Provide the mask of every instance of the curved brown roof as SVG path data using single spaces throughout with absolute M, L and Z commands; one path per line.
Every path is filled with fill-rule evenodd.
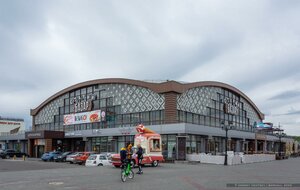
M 236 88 L 227 84 L 219 82 L 212 81 L 208 81 L 189 83 L 185 83 L 185 84 L 174 81 L 168 81 L 160 83 L 154 83 L 141 81 L 137 80 L 118 78 L 108 78 L 106 79 L 100 79 L 88 81 L 76 84 L 60 91 L 50 97 L 41 104 L 36 108 L 31 110 L 31 115 L 34 116 L 45 106 L 50 102 L 55 99 L 64 94 L 70 91 L 76 90 L 85 87 L 93 85 L 102 84 L 128 84 L 142 87 L 147 88 L 157 93 L 175 92 L 180 94 L 186 91 L 191 88 L 208 86 L 215 87 L 219 87 L 223 88 L 228 89 L 238 94 L 244 98 L 255 110 L 259 116 L 263 121 L 264 115 L 251 100 L 251 99 L 242 92 Z

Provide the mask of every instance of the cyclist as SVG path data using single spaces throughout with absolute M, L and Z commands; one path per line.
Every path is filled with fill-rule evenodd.
M 126 145 L 126 147 L 121 148 L 120 154 L 120 158 L 122 165 L 121 169 L 126 168 L 127 164 L 131 162 L 132 158 L 132 145 L 129 141 Z
M 142 167 L 143 154 L 143 150 L 140 144 L 138 144 L 137 147 L 138 148 L 136 153 L 137 155 L 138 160 L 138 164 L 139 172 L 138 170 L 137 174 L 143 174 Z
M 127 177 L 131 179 L 135 178 L 134 177 L 134 173 L 132 169 L 131 168 L 131 164 L 133 150 L 132 152 L 132 145 L 131 143 L 127 143 L 126 147 L 120 151 L 120 155 L 122 156 L 122 160 L 121 158 L 123 164 L 122 165 L 121 175 L 121 179 L 124 183 L 125 182 Z M 125 156 L 125 160 L 124 158 Z

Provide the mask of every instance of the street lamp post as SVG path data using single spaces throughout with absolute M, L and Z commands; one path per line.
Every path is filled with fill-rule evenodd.
M 280 129 L 280 126 L 276 134 L 276 135 L 279 139 L 279 152 L 278 156 L 279 154 L 279 159 L 281 159 L 282 153 L 282 140 L 281 140 L 283 136 L 284 138 L 285 134 L 285 132 L 284 134 L 282 129 Z
M 233 126 L 231 126 L 232 122 L 229 122 L 229 125 L 225 125 L 225 122 L 223 121 L 221 122 L 222 126 L 222 129 L 225 130 L 225 154 L 224 165 L 228 165 L 228 161 L 226 160 L 228 160 L 228 156 L 227 152 L 228 146 L 227 148 L 228 144 L 228 130 L 232 130 L 233 128 Z
M 225 127 L 226 136 L 225 137 L 225 158 L 224 165 L 228 165 L 227 159 L 228 157 L 227 151 L 228 145 L 228 129 L 229 128 Z

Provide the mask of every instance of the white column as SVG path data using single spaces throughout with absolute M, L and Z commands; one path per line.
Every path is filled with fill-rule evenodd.
M 254 144 L 255 142 L 255 148 L 254 152 L 256 155 L 257 151 L 257 141 L 256 138 Z
M 205 140 L 202 136 L 201 141 L 201 152 L 204 153 L 206 152 L 205 147 L 205 143 L 206 145 Z
M 263 143 L 263 153 L 266 153 L 267 151 L 267 143 L 266 139 Z
M 240 142 L 241 144 L 240 140 L 236 140 L 236 147 L 234 151 L 236 152 L 240 152 L 241 151 L 240 148 L 241 150 L 240 146 Z

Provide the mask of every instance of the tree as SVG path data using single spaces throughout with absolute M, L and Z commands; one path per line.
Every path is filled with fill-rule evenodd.
M 293 139 L 299 142 L 300 142 L 300 136 L 294 136 Z

